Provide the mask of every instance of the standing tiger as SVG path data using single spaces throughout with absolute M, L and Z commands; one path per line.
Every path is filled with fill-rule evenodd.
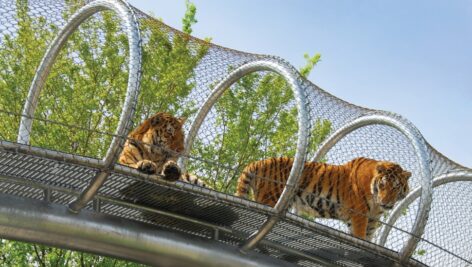
M 177 118 L 165 112 L 159 112 L 145 120 L 130 133 L 119 158 L 119 163 L 137 169 L 142 172 L 149 174 L 160 174 L 165 180 L 172 181 L 181 180 L 190 183 L 205 186 L 204 182 L 193 175 L 188 173 L 182 174 L 176 162 L 178 158 L 178 154 L 184 151 L 184 138 L 183 125 L 186 118 Z
M 290 206 L 291 210 L 299 215 L 306 214 L 316 217 L 338 219 L 346 222 L 352 234 L 359 238 L 371 240 L 375 230 L 379 227 L 378 222 L 384 211 L 391 209 L 397 201 L 404 198 L 409 190 L 408 179 L 412 174 L 402 169 L 398 164 L 385 161 L 379 161 L 361 157 L 352 160 L 342 165 L 333 165 L 316 162 L 309 162 L 305 163 L 298 189 Z M 271 158 L 250 163 L 239 177 L 236 195 L 242 197 L 246 197 L 252 188 L 254 201 L 274 207 L 278 200 L 283 190 L 289 175 L 293 162 L 292 158 L 283 157 L 281 158 Z

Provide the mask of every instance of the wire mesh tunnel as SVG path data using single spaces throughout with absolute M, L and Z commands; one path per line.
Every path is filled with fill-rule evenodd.
M 0 194 L 3 200 L 0 209 L 0 236 L 89 251 L 88 241 L 97 245 L 93 252 L 125 258 L 150 264 L 157 264 L 152 252 L 161 257 L 167 254 L 157 246 L 148 254 L 141 254 L 146 248 L 140 246 L 119 250 L 120 244 L 92 238 L 75 244 L 67 243 L 65 234 L 28 236 L 25 229 L 47 232 L 41 225 L 22 224 L 17 221 L 41 217 L 34 205 L 51 204 L 41 210 L 52 214 L 45 221 L 60 217 L 67 222 L 75 212 L 84 223 L 89 220 L 113 229 L 126 229 L 126 223 L 130 222 L 129 230 L 148 232 L 159 229 L 159 234 L 174 233 L 195 239 L 195 247 L 208 246 L 232 257 L 228 264 L 278 265 L 291 263 L 303 266 L 374 266 L 397 263 L 406 265 L 457 266 L 472 264 L 470 249 L 471 238 L 465 231 L 472 229 L 470 221 L 455 214 L 470 213 L 468 192 L 471 187 L 472 170 L 453 162 L 432 148 L 408 120 L 396 114 L 359 107 L 336 98 L 306 79 L 287 62 L 277 57 L 252 54 L 221 47 L 179 32 L 124 2 L 111 0 L 81 1 L 20 1 L 0 0 Z M 396 163 L 412 174 L 408 182 L 410 193 L 390 210 L 369 219 L 378 226 L 368 241 L 352 236 L 347 222 L 330 218 L 329 210 L 336 205 L 331 198 L 318 194 L 311 208 L 318 216 L 293 211 L 293 203 L 306 186 L 304 178 L 308 161 L 340 166 L 360 157 Z M 167 112 L 177 117 L 184 116 L 185 150 L 178 155 L 180 168 L 200 178 L 207 186 L 182 182 L 168 182 L 158 175 L 149 175 L 116 163 L 131 130 L 156 112 Z M 239 178 L 246 166 L 261 160 L 288 156 L 292 162 L 255 177 L 273 187 L 271 193 L 257 201 L 234 196 Z M 209 257 L 197 263 L 203 266 L 216 265 L 221 261 Z M 200 240 L 213 240 L 218 245 L 202 245 Z M 165 240 L 148 238 L 151 243 L 167 244 Z M 15 206 L 18 197 L 30 204 Z M 446 179 L 447 183 L 435 182 L 451 175 L 458 179 Z M 94 218 L 98 214 L 108 216 L 106 221 Z M 326 187 L 334 188 L 327 174 Z M 32 218 L 27 217 L 19 211 L 30 211 Z M 140 240 L 128 239 L 129 244 L 139 244 Z

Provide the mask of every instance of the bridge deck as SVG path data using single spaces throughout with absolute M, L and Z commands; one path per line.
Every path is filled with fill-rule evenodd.
M 240 254 L 236 247 L 252 233 L 260 227 L 271 211 L 265 206 L 207 189 L 178 182 L 174 184 L 150 179 L 134 170 L 118 166 L 101 189 L 96 197 L 86 208 L 87 212 L 112 216 L 121 222 L 133 221 L 151 225 L 156 229 L 177 232 L 190 238 L 198 238 L 223 243 L 235 248 L 234 253 Z M 280 220 L 269 235 L 264 239 L 256 250 L 260 256 L 264 255 L 303 266 L 325 266 L 330 265 L 353 266 L 389 266 L 395 263 L 397 253 L 376 245 L 353 238 L 343 233 L 289 214 Z M 6 142 L 2 142 L 3 148 L 0 152 L 0 194 L 44 201 L 64 208 L 89 182 L 99 169 L 92 168 L 94 159 L 90 159 L 90 167 L 71 162 L 85 159 L 65 154 Z M 409 265 L 420 265 L 417 261 L 410 260 Z M 126 229 L 127 225 L 122 222 L 119 226 Z M 12 236 L 0 231 L 1 236 Z M 42 241 L 31 238 L 35 242 Z

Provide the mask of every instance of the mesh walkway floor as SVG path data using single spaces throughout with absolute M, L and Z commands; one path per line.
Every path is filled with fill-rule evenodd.
M 178 182 L 174 184 L 146 181 L 139 177 L 114 172 L 95 198 L 85 209 L 131 220 L 144 222 L 168 230 L 175 231 L 236 246 L 261 226 L 268 214 L 261 205 L 203 188 Z M 333 264 L 344 266 L 390 266 L 396 262 L 388 256 L 396 253 L 370 243 L 361 247 L 353 245 L 339 233 L 332 235 L 334 230 L 322 225 L 308 226 L 313 224 L 300 218 L 290 215 L 280 221 L 257 249 L 261 253 L 303 266 L 323 266 Z M 47 201 L 53 203 L 67 205 L 89 181 L 98 170 L 57 160 L 5 150 L 0 151 L 0 193 L 13 195 L 21 197 Z M 411 260 L 409 264 L 419 266 L 418 262 Z M 44 152 L 57 155 L 57 152 L 44 150 Z

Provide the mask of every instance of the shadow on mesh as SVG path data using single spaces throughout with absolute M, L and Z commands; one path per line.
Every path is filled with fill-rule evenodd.
M 308 250 L 304 250 L 305 253 L 335 264 L 339 264 L 343 266 L 362 266 L 366 267 L 389 266 L 394 266 L 394 262 L 386 258 L 382 257 L 373 257 L 372 253 L 367 253 L 361 250 L 354 250 L 356 251 L 340 248 L 331 248 L 325 247 L 323 248 L 317 248 Z M 278 258 L 292 263 L 301 264 L 308 259 L 294 255 L 288 254 L 278 251 Z M 271 255 L 270 249 L 262 246 L 258 248 L 260 253 L 268 255 Z
M 140 181 L 138 181 L 131 184 L 120 191 L 125 200 L 143 206 L 180 215 L 186 216 L 206 222 L 223 226 L 231 226 L 239 217 L 235 211 L 229 206 L 219 203 L 217 199 L 210 199 L 177 189 L 165 187 L 156 184 L 152 184 Z M 142 215 L 145 220 L 155 221 L 157 223 L 166 223 L 163 221 L 156 221 L 161 217 L 150 211 L 143 211 Z M 168 217 L 165 221 L 170 223 L 169 219 L 175 223 L 173 224 L 178 224 L 181 220 Z

